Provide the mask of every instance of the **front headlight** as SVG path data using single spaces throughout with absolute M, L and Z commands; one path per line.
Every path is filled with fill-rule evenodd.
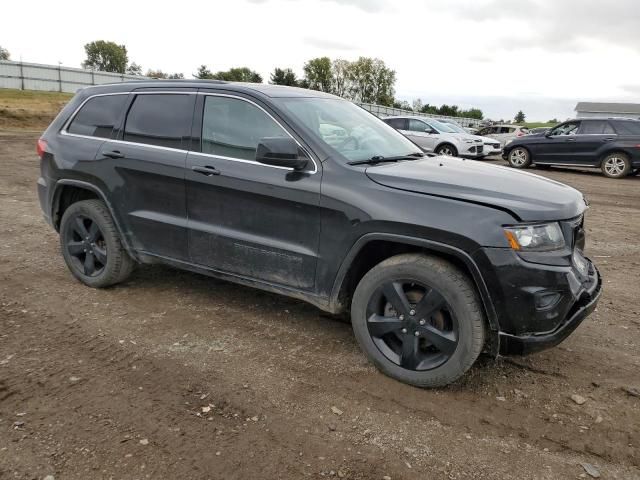
M 560 227 L 558 223 L 554 223 L 520 226 L 512 226 L 504 228 L 504 233 L 512 249 L 522 251 L 548 251 L 562 249 L 565 245 L 565 240 Z

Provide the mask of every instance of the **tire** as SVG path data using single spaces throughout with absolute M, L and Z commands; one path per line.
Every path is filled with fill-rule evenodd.
M 526 148 L 522 147 L 515 147 L 508 153 L 508 160 L 510 167 L 522 169 L 527 168 L 531 165 L 531 157 L 530 153 Z
M 420 387 L 440 387 L 452 383 L 464 374 L 475 362 L 482 350 L 485 338 L 485 325 L 481 304 L 476 291 L 469 279 L 462 271 L 443 259 L 421 254 L 402 254 L 387 259 L 370 270 L 362 279 L 355 290 L 351 307 L 352 326 L 358 343 L 369 359 L 381 372 L 402 382 Z
M 631 163 L 628 156 L 626 154 L 617 152 L 608 155 L 602 160 L 601 167 L 602 172 L 606 177 L 619 179 L 631 174 Z
M 452 145 L 447 143 L 448 144 L 443 144 L 439 146 L 438 147 L 435 152 L 436 154 L 446 156 L 451 156 L 456 157 L 458 156 L 458 152 L 455 146 Z
M 136 262 L 131 258 L 123 247 L 116 227 L 106 206 L 102 201 L 91 199 L 77 202 L 68 207 L 62 218 L 60 226 L 60 239 L 62 255 L 71 273 L 80 281 L 86 285 L 95 288 L 104 288 L 124 281 L 131 274 Z

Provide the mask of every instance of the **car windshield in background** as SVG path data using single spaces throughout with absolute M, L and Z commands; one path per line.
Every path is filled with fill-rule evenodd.
M 468 132 L 466 131 L 461 127 L 457 124 L 449 123 L 444 124 L 449 128 L 453 130 L 454 132 L 459 133 L 467 134 Z M 444 122 L 439 122 L 442 123 Z
M 430 119 L 429 120 L 429 124 L 434 128 L 440 133 L 458 133 L 451 125 L 440 122 L 436 120 Z
M 394 129 L 361 108 L 348 101 L 337 99 L 315 98 L 281 98 L 276 101 L 307 128 L 311 134 L 338 152 L 350 161 L 359 161 L 366 160 L 376 157 L 397 157 L 411 155 L 421 150 Z

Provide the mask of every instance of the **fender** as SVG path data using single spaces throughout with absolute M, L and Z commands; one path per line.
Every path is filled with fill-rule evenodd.
M 58 208 L 63 185 L 67 185 L 79 187 L 94 192 L 106 205 L 118 231 L 120 239 L 125 249 L 130 256 L 138 261 L 138 256 L 136 252 L 130 244 L 129 239 L 124 233 L 124 231 L 117 217 L 114 213 L 114 209 L 104 193 L 100 188 L 91 183 L 79 180 L 71 179 L 59 179 L 55 185 L 50 213 L 52 221 L 55 217 L 54 215 Z M 56 226 L 56 230 L 59 230 L 59 226 Z
M 476 263 L 468 253 L 456 247 L 427 239 L 387 233 L 368 233 L 359 238 L 352 246 L 341 265 L 333 285 L 330 300 L 330 306 L 332 310 L 338 310 L 338 297 L 342 284 L 355 257 L 366 244 L 374 240 L 381 240 L 418 246 L 430 250 L 450 255 L 462 261 L 471 273 L 475 285 L 480 295 L 491 331 L 499 332 L 499 325 L 496 312 L 484 279 Z

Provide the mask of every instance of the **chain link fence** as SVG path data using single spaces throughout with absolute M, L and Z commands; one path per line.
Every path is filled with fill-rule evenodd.
M 146 79 L 147 77 L 74 68 L 13 61 L 0 61 L 0 88 L 8 88 L 24 90 L 52 91 L 74 93 L 79 89 L 87 86 Z

